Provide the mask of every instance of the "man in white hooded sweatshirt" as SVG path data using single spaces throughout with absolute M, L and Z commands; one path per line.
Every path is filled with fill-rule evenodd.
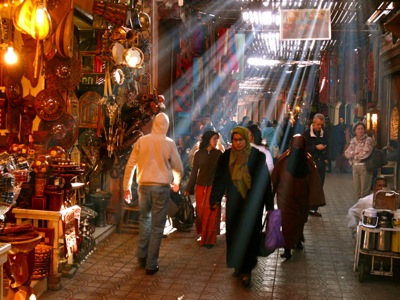
M 164 113 L 159 113 L 154 117 L 151 133 L 140 138 L 135 142 L 132 152 L 126 166 L 125 171 L 123 185 L 123 192 L 125 201 L 130 202 L 132 198 L 131 188 L 134 172 L 136 168 L 136 179 L 138 186 L 138 193 L 140 213 L 139 222 L 139 242 L 136 255 L 140 266 L 146 269 L 146 274 L 151 275 L 155 274 L 158 270 L 158 260 L 159 252 L 167 215 L 171 189 L 175 192 L 179 191 L 179 186 L 182 178 L 183 168 L 181 160 L 176 146 L 173 140 L 166 136 L 169 126 L 169 117 Z

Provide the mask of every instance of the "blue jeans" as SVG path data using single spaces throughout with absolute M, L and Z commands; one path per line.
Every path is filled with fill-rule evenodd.
M 137 258 L 147 258 L 146 265 L 146 269 L 150 269 L 153 270 L 157 268 L 160 247 L 163 235 L 168 209 L 168 205 L 170 197 L 170 186 L 138 186 L 138 195 L 140 212 L 139 223 L 139 242 L 137 250 Z

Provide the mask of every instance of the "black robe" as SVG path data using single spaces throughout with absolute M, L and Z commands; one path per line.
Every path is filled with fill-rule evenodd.
M 304 226 L 307 221 L 310 207 L 325 206 L 325 197 L 320 178 L 315 163 L 309 154 L 307 154 L 307 166 L 309 170 L 308 174 L 302 177 L 294 177 L 287 169 L 290 151 L 288 150 L 281 155 L 276 163 L 273 171 L 271 175 L 273 188 L 277 197 L 277 204 L 282 213 L 282 231 L 285 242 L 285 248 L 289 249 L 294 248 L 298 241 L 304 241 L 303 232 Z
M 264 154 L 257 149 L 252 147 L 248 160 L 248 168 L 251 178 L 251 187 L 248 191 L 246 198 L 244 200 L 232 181 L 229 169 L 229 158 L 231 153 L 231 149 L 226 150 L 219 158 L 213 183 L 213 187 L 210 199 L 210 204 L 220 203 L 223 195 L 226 195 L 226 234 L 227 256 L 227 267 L 234 268 L 243 273 L 249 273 L 257 265 L 257 252 L 260 240 L 260 233 L 262 225 L 262 217 L 264 209 L 270 210 L 274 208 L 274 203 L 269 172 L 265 163 L 266 159 Z

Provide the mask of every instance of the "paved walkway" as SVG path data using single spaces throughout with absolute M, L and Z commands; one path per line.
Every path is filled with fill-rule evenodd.
M 353 255 L 355 242 L 347 225 L 345 217 L 348 209 L 354 202 L 351 174 L 328 173 L 326 178 L 325 187 L 327 205 L 321 209 L 322 217 L 310 217 L 305 229 L 305 250 L 296 251 L 290 261 L 284 261 L 279 256 L 283 250 L 277 251 L 267 258 L 260 258 L 257 267 L 253 272 L 252 287 L 245 289 L 237 278 L 231 277 L 232 269 L 227 269 L 225 262 L 225 240 L 223 235 L 219 237 L 217 246 L 211 249 L 201 247 L 197 244 L 195 231 L 189 232 L 169 232 L 168 237 L 163 240 L 160 255 L 160 271 L 154 276 L 145 275 L 144 269 L 139 269 L 134 255 L 137 243 L 137 235 L 114 233 L 100 244 L 95 252 L 82 264 L 77 273 L 72 279 L 63 278 L 63 288 L 59 291 L 48 291 L 39 299 L 122 299 L 126 300 L 137 299 L 207 299 L 240 300 L 257 299 L 400 299 L 400 277 L 371 276 L 363 283 L 359 282 L 358 273 L 353 271 Z

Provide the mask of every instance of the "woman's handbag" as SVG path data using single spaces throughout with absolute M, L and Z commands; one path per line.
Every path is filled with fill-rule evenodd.
M 277 209 L 278 210 L 272 210 L 268 212 L 263 224 L 262 229 L 260 243 L 259 251 L 258 255 L 264 257 L 268 256 L 273 253 L 276 249 L 284 247 L 284 239 L 281 230 L 282 217 L 281 216 L 281 210 Z M 263 230 L 265 226 L 265 232 Z
M 382 167 L 388 163 L 388 161 L 386 157 L 385 151 L 380 149 L 374 148 L 370 156 L 362 161 L 366 163 L 366 167 L 368 171 L 372 171 L 374 170 Z

